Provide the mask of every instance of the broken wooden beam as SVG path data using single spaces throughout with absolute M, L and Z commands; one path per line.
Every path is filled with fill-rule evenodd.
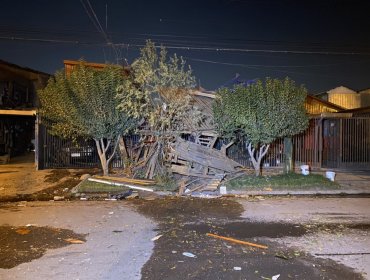
M 178 138 L 176 142 L 172 146 L 173 150 L 172 153 L 180 159 L 201 164 L 201 165 L 209 167 L 228 172 L 232 172 L 236 171 L 236 168 L 241 167 L 241 165 L 228 157 L 220 151 L 216 149 L 204 146 Z
M 210 233 L 208 233 L 205 235 L 212 237 L 228 241 L 233 242 L 239 244 L 246 245 L 263 249 L 267 249 L 269 247 L 267 246 L 258 244 L 244 241 L 232 238 L 222 236 Z

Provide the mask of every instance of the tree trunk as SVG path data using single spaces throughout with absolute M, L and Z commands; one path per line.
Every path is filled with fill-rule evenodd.
M 99 157 L 104 176 L 108 176 L 109 174 L 109 165 L 114 156 L 119 142 L 119 138 L 120 136 L 119 135 L 115 141 L 114 148 L 110 157 L 108 159 L 107 156 L 107 152 L 111 143 L 111 140 L 107 140 L 107 143 L 104 142 L 104 139 L 94 139 L 95 141 Z
M 252 143 L 247 143 L 247 149 L 251 159 L 252 163 L 253 166 L 255 170 L 255 174 L 257 177 L 261 175 L 261 161 L 262 159 L 266 154 L 268 150 L 270 145 L 263 145 L 258 148 L 257 152 L 255 148 L 252 148 Z
M 109 169 L 107 163 L 105 150 L 104 145 L 104 141 L 102 146 L 101 144 L 103 140 L 101 139 L 94 139 L 96 144 L 97 149 L 100 161 L 102 170 L 103 171 L 103 175 L 105 176 L 109 175 Z
M 287 174 L 293 172 L 294 168 L 293 163 L 293 149 L 292 138 L 290 137 L 285 137 L 284 140 L 284 159 L 285 157 L 284 166 L 284 173 Z

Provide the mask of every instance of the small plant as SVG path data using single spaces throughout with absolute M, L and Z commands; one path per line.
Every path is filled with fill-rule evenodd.
M 166 169 L 165 170 L 158 174 L 157 174 L 155 178 L 156 184 L 157 187 L 162 190 L 173 191 L 175 191 L 177 188 L 176 180 L 174 178 L 171 172 Z

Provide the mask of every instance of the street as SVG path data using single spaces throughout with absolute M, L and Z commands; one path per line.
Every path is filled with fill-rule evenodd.
M 370 223 L 370 198 L 268 198 L 258 197 L 246 199 L 197 199 L 171 198 L 151 200 L 119 201 L 21 202 L 0 204 L 0 230 L 10 232 L 12 228 L 25 237 L 33 232 L 35 241 L 38 233 L 47 244 L 52 244 L 53 235 L 47 232 L 69 230 L 85 241 L 81 244 L 69 244 L 51 248 L 33 258 L 31 253 L 38 251 L 38 246 L 30 244 L 28 260 L 11 268 L 0 268 L 0 279 L 272 279 L 278 275 L 280 279 L 369 279 L 370 247 L 369 227 Z M 20 257 L 16 249 L 22 245 L 9 241 L 1 231 L 0 248 L 14 246 L 14 254 L 0 255 L 1 260 Z M 205 233 L 211 233 L 266 246 L 266 250 L 210 237 Z M 23 233 L 20 228 L 30 229 Z

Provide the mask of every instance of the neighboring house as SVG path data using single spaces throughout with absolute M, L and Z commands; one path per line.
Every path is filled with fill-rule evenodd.
M 33 149 L 35 144 L 35 133 L 36 109 L 38 106 L 37 90 L 45 86 L 50 75 L 36 70 L 20 66 L 4 61 L 0 60 L 0 156 L 6 156 L 10 157 L 24 154 L 28 150 Z
M 370 88 L 366 88 L 368 89 L 364 89 L 359 91 L 361 102 L 361 108 L 370 107 Z
M 339 86 L 326 92 L 321 93 L 316 95 L 315 96 L 334 104 L 342 107 L 345 109 L 354 109 L 359 108 L 366 107 L 370 106 L 370 89 L 365 89 L 360 91 L 356 91 L 343 86 Z
M 324 113 L 333 113 L 341 111 L 346 109 L 342 107 L 327 101 L 321 99 L 311 95 L 307 95 L 305 102 L 305 107 L 307 112 L 311 115 L 318 115 Z

